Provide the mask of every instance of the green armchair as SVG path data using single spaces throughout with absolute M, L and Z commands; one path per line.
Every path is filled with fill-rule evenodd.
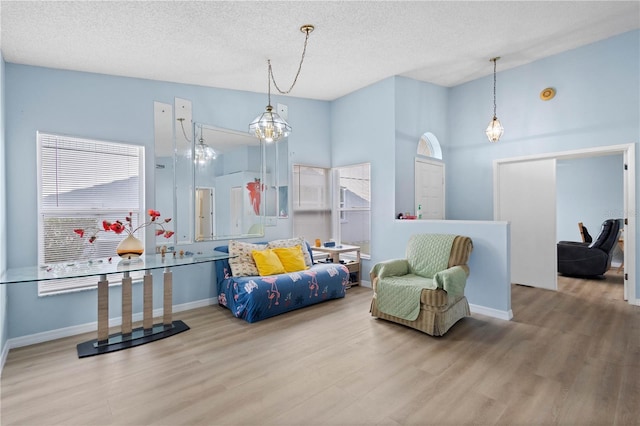
M 412 327 L 433 336 L 442 336 L 460 319 L 471 314 L 464 292 L 469 271 L 467 264 L 473 245 L 469 237 L 447 234 L 418 234 L 412 236 L 408 242 L 405 259 L 394 259 L 377 263 L 371 270 L 371 280 L 374 294 L 371 306 L 372 316 Z

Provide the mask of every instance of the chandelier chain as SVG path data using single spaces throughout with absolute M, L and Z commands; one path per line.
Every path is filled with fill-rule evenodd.
M 304 45 L 302 53 L 301 58 L 297 72 L 291 85 L 286 91 L 281 90 L 276 81 L 275 78 L 270 60 L 268 60 L 268 72 L 270 79 L 269 86 L 270 88 L 270 82 L 273 81 L 273 84 L 280 94 L 289 94 L 295 85 L 300 74 L 301 70 L 306 54 L 307 44 L 311 30 L 309 29 L 305 29 L 305 38 Z M 270 89 L 269 91 L 269 99 L 270 97 Z M 270 99 L 269 102 L 270 105 Z
M 492 60 L 494 63 L 493 82 L 493 95 L 494 113 L 494 120 L 496 117 L 496 63 L 498 58 L 493 58 Z
M 181 126 L 182 132 L 186 140 L 190 143 L 192 142 L 189 137 L 188 137 L 186 132 L 185 129 L 183 122 L 185 121 L 185 118 L 178 118 L 177 120 L 179 121 Z

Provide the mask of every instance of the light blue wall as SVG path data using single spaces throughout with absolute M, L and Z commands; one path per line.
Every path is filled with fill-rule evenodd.
M 330 166 L 337 167 L 367 162 L 371 163 L 371 261 L 363 261 L 362 269 L 367 274 L 374 262 L 385 259 L 377 255 L 387 243 L 386 228 L 394 218 L 395 184 L 395 78 L 389 78 L 331 102 L 331 108 L 331 148 L 332 158 Z
M 6 233 L 7 229 L 6 224 L 6 186 L 7 176 L 5 170 L 5 92 L 4 76 L 5 74 L 5 62 L 0 50 L 0 273 L 4 272 L 6 268 Z M 7 302 L 7 291 L 6 286 L 0 285 L 0 369 L 1 371 L 3 361 L 2 357 L 8 337 Z
M 633 31 L 497 74 L 497 115 L 505 127 L 504 137 L 497 144 L 490 144 L 483 133 L 492 115 L 492 76 L 451 88 L 449 103 L 449 159 L 447 163 L 447 210 L 449 219 L 465 219 L 488 220 L 493 218 L 492 160 L 497 159 L 631 143 L 636 144 L 636 164 L 640 165 L 640 150 L 637 146 L 640 138 L 640 31 Z M 546 102 L 539 99 L 540 90 L 550 86 L 558 90 L 555 98 Z M 640 200 L 640 185 L 636 185 L 636 200 Z M 636 280 L 636 295 L 640 295 L 640 280 Z M 637 228 L 636 240 L 640 242 L 640 228 Z M 636 264 L 640 264 L 640 253 L 636 252 Z
M 639 123 L 640 107 L 640 31 L 633 31 L 616 37 L 547 58 L 513 69 L 497 73 L 497 115 L 505 127 L 504 137 L 497 144 L 489 144 L 484 133 L 492 114 L 492 77 L 483 78 L 452 88 L 449 104 L 450 159 L 447 163 L 453 170 L 448 174 L 447 191 L 448 210 L 454 219 L 472 219 L 489 220 L 493 218 L 492 161 L 497 159 L 610 145 L 637 143 L 640 135 Z M 556 97 L 550 101 L 542 101 L 539 97 L 540 90 L 549 86 L 556 87 Z
M 507 224 L 492 222 L 416 221 L 395 220 L 396 190 L 414 192 L 396 181 L 397 154 L 407 155 L 412 171 L 418 139 L 427 129 L 447 139 L 445 110 L 447 101 L 443 97 L 444 89 L 431 85 L 409 81 L 403 78 L 389 78 L 332 102 L 332 163 L 334 167 L 371 161 L 371 243 L 371 260 L 363 262 L 362 269 L 366 277 L 373 264 L 383 260 L 404 256 L 408 239 L 413 233 L 452 233 L 470 236 L 474 242 L 474 251 L 470 262 L 471 274 L 466 292 L 470 303 L 505 313 L 510 311 L 509 258 L 509 229 Z M 412 143 L 411 153 L 396 147 L 396 139 L 399 134 L 403 140 L 399 143 Z M 412 89 L 421 92 L 429 98 L 422 101 L 411 94 Z M 398 108 L 407 113 L 395 113 Z
M 557 167 L 557 239 L 568 241 L 581 241 L 577 223 L 582 221 L 594 239 L 598 234 L 602 222 L 607 219 L 623 218 L 623 155 L 609 155 L 609 156 L 564 160 L 558 160 Z
M 7 63 L 4 72 L 6 105 L 6 174 L 15 178 L 7 181 L 7 223 L 37 224 L 37 193 L 36 130 L 139 144 L 146 147 L 146 204 L 151 208 L 154 200 L 154 144 L 153 101 L 173 104 L 175 97 L 192 100 L 193 120 L 232 130 L 246 131 L 248 123 L 265 109 L 266 95 L 255 93 L 43 68 Z M 9 338 L 17 337 L 96 321 L 96 291 L 90 291 L 38 298 L 35 283 L 8 286 L 7 297 L 11 302 L 8 307 Z M 274 102 L 287 103 L 293 131 L 289 139 L 292 162 L 310 162 L 313 158 L 329 165 L 330 157 L 328 146 L 330 110 L 329 102 L 292 98 L 275 97 Z M 191 268 L 175 268 L 174 273 L 174 303 L 179 304 L 215 297 L 213 264 L 206 264 Z M 37 230 L 35 226 L 14 226 L 7 229 L 7 246 L 20 248 L 7 253 L 7 267 L 17 267 L 37 263 Z M 267 239 L 290 236 L 290 219 L 277 220 L 277 226 L 266 228 Z M 119 316 L 119 288 L 112 291 L 111 317 Z M 223 243 L 204 243 L 193 245 L 198 250 L 208 250 Z M 160 295 L 159 278 L 155 294 Z M 142 309 L 138 303 L 133 309 L 138 312 Z M 154 306 L 161 307 L 161 301 L 157 299 Z M 134 298 L 141 289 L 134 288 Z
M 395 220 L 397 156 L 409 153 L 400 144 L 417 141 L 421 133 L 430 129 L 441 141 L 447 167 L 447 214 L 449 219 L 492 220 L 492 164 L 495 159 L 624 143 L 638 143 L 640 107 L 640 31 L 635 31 L 498 74 L 498 115 L 505 126 L 505 135 L 498 144 L 489 144 L 483 134 L 492 113 L 492 76 L 447 89 L 398 77 L 388 78 L 330 103 L 294 98 L 274 99 L 289 106 L 289 121 L 295 128 L 289 140 L 291 162 L 328 167 L 370 162 L 372 173 L 372 259 L 363 263 L 365 274 L 374 262 L 403 255 L 409 235 L 416 232 L 454 232 L 472 236 L 475 246 L 468 295 L 472 304 L 503 311 L 509 309 L 508 225 L 483 222 L 412 222 Z M 36 223 L 36 130 L 123 141 L 153 146 L 153 100 L 172 104 L 175 96 L 193 101 L 193 120 L 240 131 L 264 108 L 265 96 L 261 94 L 6 64 L 4 72 L 6 107 L 6 175 L 21 177 L 7 182 L 7 223 Z M 66 296 L 37 298 L 35 284 L 8 287 L 8 310 L 9 338 L 95 321 L 95 291 L 89 291 Z M 191 268 L 175 268 L 174 304 L 213 297 L 213 269 L 209 264 Z M 7 267 L 30 265 L 36 260 L 37 237 L 35 227 L 7 228 L 7 245 L 21 248 L 7 253 Z M 277 226 L 267 228 L 267 239 L 291 234 L 290 220 L 277 220 Z M 554 86 L 559 94 L 550 102 L 542 102 L 537 95 L 546 86 Z M 153 149 L 147 149 L 147 170 L 153 170 Z M 147 176 L 148 188 L 153 188 L 153 175 Z M 413 96 L 416 89 L 430 99 Z M 152 205 L 153 191 L 148 191 L 147 202 Z M 113 305 L 118 305 L 118 295 L 114 293 Z M 217 244 L 198 246 L 206 249 Z
M 436 85 L 402 77 L 395 77 L 395 146 L 396 150 L 395 165 L 395 213 L 404 212 L 410 212 L 415 213 L 415 193 L 414 164 L 419 138 L 427 131 L 433 133 L 438 139 L 443 150 L 443 158 L 445 165 L 448 157 L 447 149 L 449 142 L 447 113 L 448 95 L 449 89 Z

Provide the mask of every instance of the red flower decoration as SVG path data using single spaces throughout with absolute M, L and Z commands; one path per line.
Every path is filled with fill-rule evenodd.
M 161 216 L 160 212 L 152 209 L 149 209 L 148 214 L 150 216 L 150 220 L 153 221 L 157 220 L 155 219 Z
M 131 211 L 125 218 L 125 223 L 119 220 L 112 222 L 105 220 L 102 221 L 102 229 L 95 229 L 91 236 L 89 238 L 89 242 L 92 243 L 97 239 L 97 234 L 102 231 L 107 232 L 112 232 L 119 234 L 126 232 L 131 235 L 140 229 L 152 225 L 152 224 L 158 227 L 155 232 L 156 236 L 164 235 L 165 238 L 169 238 L 174 235 L 174 232 L 165 229 L 164 225 L 170 222 L 172 218 L 166 218 L 161 222 L 156 220 L 162 215 L 159 211 L 152 209 L 148 210 L 149 221 L 141 224 L 137 227 L 133 229 L 133 214 Z M 85 229 L 74 229 L 73 232 L 79 235 L 79 237 L 83 238 L 85 233 Z
M 117 222 L 112 223 L 110 227 L 110 230 L 114 231 L 117 234 L 121 234 L 125 229 L 124 225 L 119 221 L 115 221 Z

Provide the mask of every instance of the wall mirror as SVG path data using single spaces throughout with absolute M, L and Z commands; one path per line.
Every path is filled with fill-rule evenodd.
M 288 217 L 289 207 L 288 198 L 289 164 L 288 144 L 286 140 L 271 144 L 264 144 L 249 134 L 192 121 L 191 101 L 176 98 L 173 106 L 158 102 L 154 103 L 155 127 L 155 207 L 166 217 L 172 217 L 175 234 L 170 241 L 156 238 L 156 246 L 242 238 L 263 237 L 265 226 L 276 226 L 276 219 Z
M 194 241 L 206 241 L 242 237 L 263 236 L 264 199 L 262 199 L 263 169 L 262 148 L 259 140 L 247 134 L 196 122 L 194 126 L 194 217 Z
M 288 215 L 288 207 L 283 205 L 282 200 L 287 200 L 286 180 L 282 175 L 286 175 L 287 167 L 279 167 L 281 157 L 288 158 L 287 143 L 264 144 L 249 134 L 196 122 L 193 129 L 194 139 L 194 241 L 207 241 L 225 239 L 259 237 L 264 236 L 264 227 L 271 223 L 271 218 Z

